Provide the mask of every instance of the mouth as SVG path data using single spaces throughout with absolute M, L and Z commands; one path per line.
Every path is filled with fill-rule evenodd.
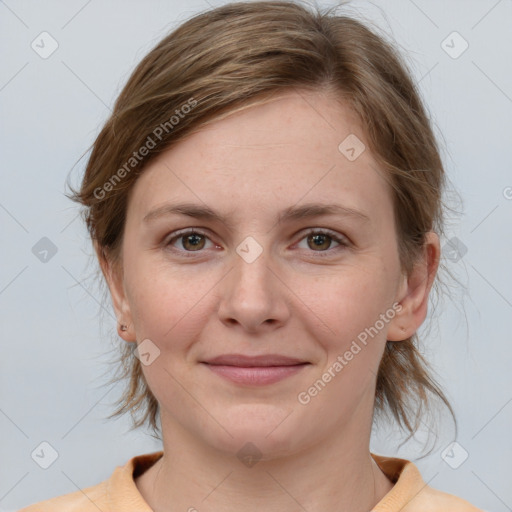
M 255 356 L 247 356 L 239 354 L 227 354 L 202 362 L 206 366 L 213 372 L 219 376 L 238 384 L 253 386 L 269 385 L 290 377 L 302 371 L 305 367 L 310 365 L 309 362 L 295 358 L 275 354 Z

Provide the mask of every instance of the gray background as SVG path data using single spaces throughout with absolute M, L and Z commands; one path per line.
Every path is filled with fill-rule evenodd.
M 145 431 L 128 432 L 129 418 L 105 420 L 122 387 L 105 385 L 115 322 L 109 305 L 102 311 L 103 296 L 95 281 L 90 245 L 75 205 L 63 195 L 68 174 L 76 185 L 87 160 L 78 158 L 88 149 L 132 68 L 161 37 L 192 14 L 223 2 L 131 1 L 6 1 L 0 1 L 0 38 L 3 58 L 0 73 L 1 164 L 0 213 L 2 248 L 0 273 L 1 343 L 0 374 L 0 510 L 13 510 L 39 500 L 97 484 L 132 456 L 161 448 Z M 415 460 L 429 485 L 460 496 L 482 508 L 498 512 L 512 510 L 512 444 L 510 437 L 512 420 L 511 339 L 509 331 L 512 305 L 512 249 L 510 221 L 512 217 L 512 0 L 451 1 L 389 0 L 376 4 L 355 0 L 347 11 L 356 11 L 391 35 L 404 50 L 440 135 L 448 175 L 464 204 L 450 203 L 464 213 L 453 216 L 442 245 L 455 244 L 457 249 L 445 252 L 444 262 L 462 283 L 449 288 L 452 299 L 443 301 L 432 314 L 437 318 L 425 341 L 425 351 L 456 410 L 460 430 L 452 456 L 442 459 L 443 450 L 455 439 L 450 423 L 440 424 L 438 444 L 429 456 L 417 461 L 421 446 L 414 440 L 397 450 L 398 436 L 393 428 L 379 430 L 372 441 L 373 452 Z M 30 455 L 45 440 L 57 451 L 58 457 L 48 469 L 41 468 Z M 58 49 L 45 60 L 32 49 L 31 43 L 42 45 L 39 34 L 46 30 L 58 43 Z M 49 247 L 43 237 L 50 239 L 56 254 L 40 252 Z

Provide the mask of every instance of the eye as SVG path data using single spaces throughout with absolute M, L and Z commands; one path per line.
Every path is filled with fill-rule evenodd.
M 317 229 L 312 229 L 306 233 L 300 241 L 299 248 L 305 248 L 318 253 L 329 253 L 335 252 L 349 246 L 348 242 L 345 238 L 327 230 Z M 207 247 L 207 241 L 214 245 L 206 234 L 199 230 L 195 229 L 189 229 L 175 233 L 164 245 L 174 251 L 187 253 L 200 252 Z M 300 245 L 304 240 L 308 247 L 300 247 Z M 338 244 L 333 248 L 332 243 Z M 323 258 L 323 254 L 317 255 Z
M 308 248 L 315 252 L 329 252 L 337 251 L 349 245 L 345 238 L 329 231 L 314 229 L 306 233 L 306 235 L 301 239 L 301 243 L 304 239 Z M 332 248 L 332 242 L 338 245 Z
M 172 238 L 168 240 L 165 245 L 177 250 L 183 250 L 186 252 L 199 252 L 205 248 L 206 242 L 209 238 L 203 233 L 197 230 L 186 230 L 188 231 L 177 232 Z M 177 247 L 175 246 L 177 241 Z

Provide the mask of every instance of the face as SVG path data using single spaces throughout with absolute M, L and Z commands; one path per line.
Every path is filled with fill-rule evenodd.
M 216 121 L 190 136 L 152 162 L 134 185 L 129 201 L 122 251 L 122 275 L 109 282 L 118 316 L 131 327 L 126 335 L 139 344 L 144 375 L 160 406 L 163 431 L 183 432 L 225 452 L 236 453 L 248 440 L 269 456 L 297 451 L 345 432 L 370 429 L 376 377 L 386 340 L 409 337 L 423 318 L 405 317 L 408 307 L 396 304 L 414 293 L 400 270 L 391 191 L 369 150 L 354 145 L 354 135 L 365 144 L 363 131 L 354 113 L 324 93 L 291 92 Z

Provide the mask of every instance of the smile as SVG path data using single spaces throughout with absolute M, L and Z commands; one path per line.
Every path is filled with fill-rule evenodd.
M 311 363 L 293 358 L 277 355 L 268 355 L 251 357 L 237 354 L 231 354 L 217 357 L 202 363 L 208 367 L 214 373 L 226 379 L 238 384 L 253 386 L 269 385 L 275 383 L 292 376 L 298 373 Z

